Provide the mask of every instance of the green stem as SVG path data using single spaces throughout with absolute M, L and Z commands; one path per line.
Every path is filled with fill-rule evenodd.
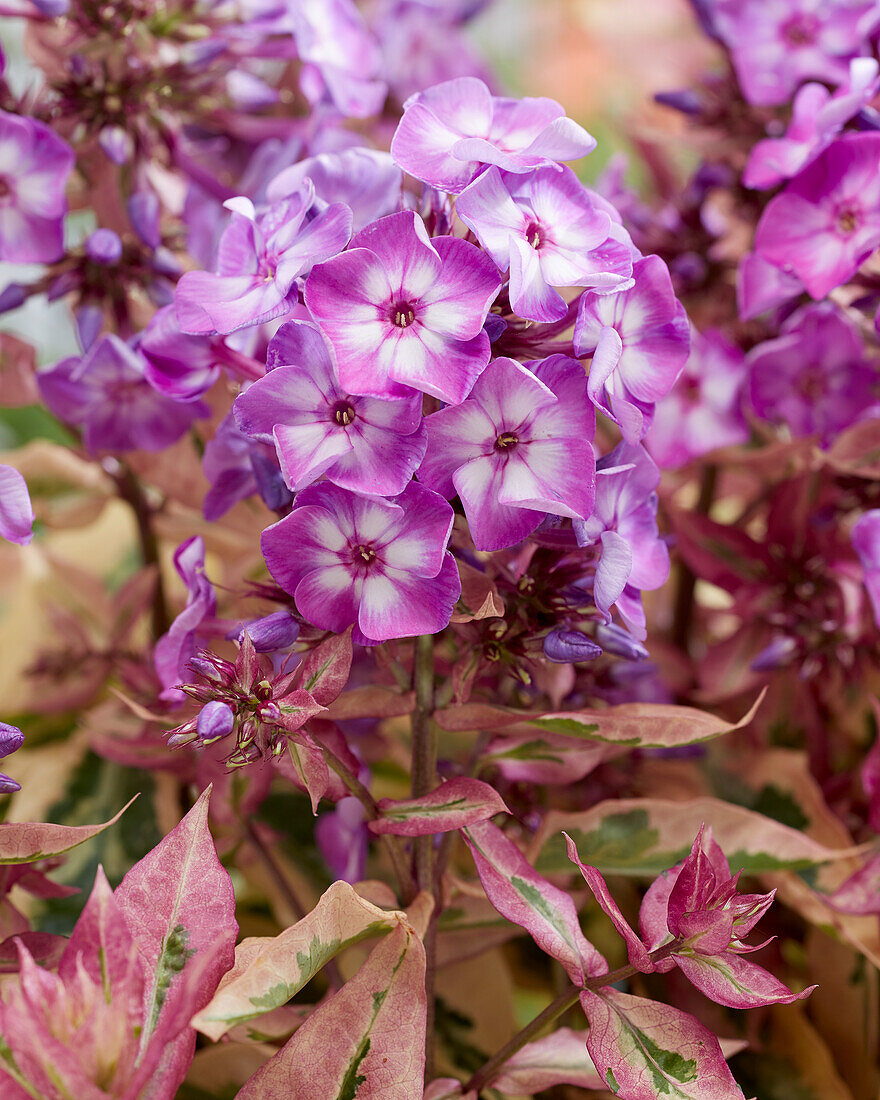
M 433 720 L 434 700 L 434 639 L 430 634 L 416 637 L 414 645 L 413 686 L 415 693 L 415 708 L 411 717 L 412 740 L 412 798 L 421 798 L 435 787 L 436 773 L 436 734 Z M 425 1080 L 430 1081 L 434 1075 L 434 1023 L 435 1009 L 434 994 L 436 963 L 436 924 L 439 913 L 440 892 L 435 889 L 433 870 L 433 835 L 415 838 L 414 851 L 415 878 L 418 889 L 434 895 L 435 903 L 425 938 L 426 966 L 425 986 L 427 1003 Z

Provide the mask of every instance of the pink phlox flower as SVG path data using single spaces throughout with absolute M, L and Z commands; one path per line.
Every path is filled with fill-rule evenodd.
M 823 84 L 810 83 L 801 87 L 794 99 L 791 121 L 783 137 L 763 139 L 753 148 L 742 177 L 745 186 L 758 189 L 770 188 L 794 176 L 821 153 L 852 118 L 876 96 L 880 84 L 878 63 L 874 58 L 860 57 L 850 62 L 848 79 L 832 94 Z
M 458 196 L 455 212 L 475 234 L 501 270 L 510 270 L 509 298 L 514 312 L 526 319 L 546 322 L 557 321 L 566 315 L 567 303 L 554 288 L 580 286 L 619 288 L 631 281 L 632 259 L 629 247 L 612 238 L 612 218 L 594 200 L 569 168 L 543 167 L 524 175 L 501 171 L 492 165 Z
M 186 666 L 199 647 L 198 638 L 204 624 L 216 615 L 216 595 L 213 586 L 205 574 L 205 545 L 201 536 L 194 536 L 182 543 L 174 553 L 174 565 L 187 590 L 186 605 L 173 621 L 168 631 L 157 641 L 154 651 L 154 663 L 158 677 L 164 689 L 160 697 L 170 702 L 183 702 L 184 696 L 176 687 L 192 678 Z
M 409 395 L 408 387 L 427 393 L 455 405 L 464 399 L 490 358 L 489 339 L 483 329 L 488 310 L 500 290 L 501 280 L 491 259 L 475 246 L 451 235 L 429 239 L 423 221 L 411 210 L 381 218 L 354 237 L 349 250 L 315 267 L 305 285 L 305 303 L 333 347 L 341 386 L 350 394 L 402 397 Z
M 235 418 L 243 434 L 275 447 L 286 484 L 295 492 L 324 475 L 337 486 L 370 495 L 394 496 L 403 491 L 425 453 L 426 437 L 422 424 L 421 395 L 389 400 L 348 394 L 341 388 L 330 352 L 319 330 L 305 322 L 290 321 L 281 327 L 268 348 L 268 373 L 238 397 L 234 406 Z
M 740 261 L 737 271 L 736 290 L 738 311 L 742 320 L 751 320 L 790 301 L 804 293 L 804 285 L 797 276 L 776 266 L 755 252 L 746 252 Z
M 10 541 L 25 545 L 31 541 L 34 515 L 26 482 L 21 473 L 12 466 L 0 464 L 0 536 Z
M 354 639 L 364 645 L 391 639 L 438 632 L 446 627 L 461 591 L 458 570 L 446 547 L 453 524 L 453 510 L 444 499 L 425 487 L 412 481 L 398 497 L 388 500 L 360 496 L 325 482 L 310 486 L 297 495 L 292 513 L 263 532 L 262 551 L 270 572 L 279 585 L 294 596 L 300 614 L 319 629 L 340 632 L 355 623 Z
M 211 486 L 203 505 L 203 514 L 210 522 L 218 519 L 238 502 L 258 493 L 268 509 L 277 511 L 287 507 L 292 499 L 292 494 L 285 484 L 273 446 L 250 438 L 241 431 L 231 410 L 219 425 L 213 437 L 206 445 L 202 464 L 204 473 Z
M 880 134 L 867 132 L 846 135 L 837 139 L 797 176 L 782 193 L 773 198 L 763 212 L 756 231 L 754 251 L 766 261 L 798 277 L 814 299 L 822 299 L 833 289 L 849 279 L 880 243 Z
M 63 219 L 67 208 L 65 189 L 75 161 L 73 150 L 47 126 L 32 119 L 0 111 L 0 261 L 20 263 L 57 261 L 63 254 Z
M 477 381 L 469 398 L 463 404 L 441 410 L 427 418 L 428 448 L 418 476 L 422 482 L 446 497 L 460 496 L 476 549 L 493 550 L 518 543 L 538 527 L 546 514 L 585 520 L 592 512 L 595 464 L 591 443 L 595 428 L 595 415 L 586 395 L 586 380 L 580 363 L 561 354 L 525 366 L 505 357 L 494 359 Z
M 315 189 L 307 179 L 298 191 L 258 212 L 251 200 L 241 195 L 224 203 L 233 216 L 219 243 L 216 273 L 193 271 L 185 273 L 177 285 L 174 302 L 181 331 L 194 334 L 230 333 L 244 327 L 264 323 L 289 313 L 297 301 L 296 279 L 307 274 L 315 263 L 341 252 L 350 238 L 352 211 L 342 203 L 335 203 L 311 217 Z
M 595 406 L 620 426 L 624 440 L 633 444 L 643 437 L 649 426 L 654 404 L 670 392 L 688 357 L 690 346 L 690 329 L 684 308 L 675 296 L 667 267 L 658 256 L 649 256 L 634 263 L 632 269 L 634 284 L 627 289 L 612 292 L 588 291 L 581 297 L 574 337 L 575 352 L 579 357 L 592 356 L 587 391 Z
M 391 152 L 397 164 L 412 176 L 439 189 L 458 194 L 488 165 L 493 164 L 506 171 L 526 173 L 533 169 L 579 158 L 594 150 L 597 142 L 581 126 L 565 116 L 564 108 L 554 100 L 543 98 L 512 99 L 492 96 L 487 86 L 476 77 L 461 77 L 437 85 L 413 96 L 404 103 L 404 113 L 391 144 Z

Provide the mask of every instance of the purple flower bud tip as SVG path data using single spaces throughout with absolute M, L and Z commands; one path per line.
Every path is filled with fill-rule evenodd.
M 107 157 L 115 164 L 122 165 L 129 161 L 134 151 L 134 144 L 131 136 L 121 126 L 106 126 L 100 132 L 98 138 L 99 145 Z
M 596 639 L 605 651 L 631 661 L 645 661 L 649 656 L 648 650 L 625 630 L 612 622 L 611 624 L 600 624 L 596 629 Z
M 543 646 L 544 654 L 550 661 L 561 663 L 568 663 L 592 660 L 602 654 L 602 648 L 580 631 L 572 630 L 554 630 L 545 638 Z
M 27 295 L 24 287 L 20 284 L 12 283 L 7 286 L 0 294 L 0 313 L 7 312 L 18 308 L 25 302 Z
M 239 631 L 231 633 L 230 637 L 236 637 L 240 644 L 246 632 L 250 637 L 257 653 L 268 653 L 287 649 L 294 644 L 300 633 L 300 625 L 287 610 L 282 610 L 270 614 L 262 618 L 246 622 Z
M 654 95 L 655 102 L 679 111 L 687 115 L 696 115 L 700 113 L 701 105 L 699 97 L 690 89 L 683 89 L 667 92 L 661 92 Z
M 70 0 L 32 0 L 33 5 L 44 15 L 50 17 L 56 17 L 67 13 L 70 6 Z
M 758 672 L 773 671 L 789 663 L 797 648 L 797 643 L 792 637 L 782 636 L 775 639 L 758 654 L 751 663 L 751 669 Z
M 9 794 L 20 790 L 22 786 L 10 778 L 0 773 L 0 794 Z
M 0 757 L 5 757 L 10 755 L 22 747 L 25 739 L 21 730 L 11 725 L 0 722 Z
M 99 264 L 110 265 L 117 263 L 122 256 L 122 243 L 119 237 L 112 229 L 100 228 L 91 233 L 86 242 L 86 251 L 90 259 Z
M 204 741 L 212 741 L 226 736 L 231 733 L 234 725 L 234 713 L 228 705 L 219 701 L 213 701 L 206 704 L 200 711 L 197 721 L 197 728 L 200 739 Z
M 269 724 L 277 724 L 281 718 L 281 711 L 276 703 L 269 701 L 264 704 L 258 711 L 258 716 L 262 722 Z

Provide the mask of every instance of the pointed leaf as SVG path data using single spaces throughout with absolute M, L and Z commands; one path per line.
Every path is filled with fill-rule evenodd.
M 827 899 L 827 903 L 841 912 L 860 915 L 880 914 L 880 852 L 870 858 L 855 872 L 840 885 Z
M 504 604 L 493 581 L 484 573 L 462 561 L 457 562 L 462 585 L 461 596 L 450 620 L 454 623 L 466 623 L 483 619 L 504 616 Z
M 495 766 L 505 778 L 511 781 L 553 785 L 565 785 L 575 782 L 590 773 L 602 762 L 622 750 L 599 744 L 586 743 L 576 738 L 534 731 L 530 733 L 497 736 L 487 747 L 481 764 Z
M 669 748 L 711 740 L 746 726 L 752 719 L 763 698 L 763 692 L 747 713 L 736 723 L 726 722 L 709 713 L 695 708 L 660 704 L 629 703 L 593 711 L 587 710 L 533 714 L 480 704 L 467 704 L 438 711 L 434 717 L 441 728 L 451 731 L 478 729 L 489 730 L 509 727 L 516 732 L 534 730 L 623 746 Z
M 804 834 L 752 810 L 708 797 L 679 801 L 655 798 L 607 800 L 582 813 L 549 812 L 536 838 L 534 850 L 539 853 L 536 865 L 544 874 L 565 872 L 569 866 L 561 830 L 571 835 L 584 862 L 605 873 L 655 877 L 684 859 L 692 847 L 682 839 L 696 834 L 705 821 L 735 871 L 742 868 L 751 873 L 788 869 L 802 869 L 853 855 L 853 848 L 831 849 Z
M 414 1100 L 422 1096 L 425 1052 L 426 999 L 424 947 L 412 928 L 402 922 L 375 947 L 356 975 L 325 1003 L 296 1031 L 288 1043 L 241 1088 L 237 1100 L 275 1100 L 286 1095 L 301 1100 L 354 1100 L 355 1096 L 399 1100 Z
M 347 882 L 339 881 L 332 884 L 319 900 L 315 908 L 301 920 L 276 937 L 253 937 L 245 939 L 236 948 L 234 965 L 222 979 L 212 1001 L 193 1019 L 193 1026 L 216 1041 L 228 1030 L 283 1005 L 302 988 L 328 961 L 346 947 L 368 937 L 388 931 L 406 917 L 401 912 L 383 910 L 361 898 Z
M 300 687 L 311 694 L 320 705 L 327 706 L 341 694 L 349 679 L 353 651 L 351 637 L 352 627 L 341 634 L 332 636 L 309 652 L 303 661 Z
M 581 1003 L 590 1023 L 587 1046 L 596 1068 L 606 1087 L 623 1100 L 654 1100 L 658 1097 L 671 1100 L 743 1100 L 743 1093 L 733 1078 L 715 1035 L 690 1015 L 670 1006 L 621 993 L 609 987 L 598 993 L 582 991 Z
M 675 956 L 675 961 L 682 972 L 694 986 L 712 1000 L 727 1007 L 744 1009 L 773 1004 L 789 1004 L 808 996 L 817 986 L 811 986 L 800 993 L 793 993 L 778 979 L 768 971 L 739 954 L 730 951 L 710 956 L 695 954 Z
M 97 835 L 117 821 L 133 802 L 134 797 L 113 817 L 103 824 L 83 826 L 70 826 L 45 823 L 0 823 L 0 864 L 12 864 L 32 862 L 64 853 Z
M 500 812 L 510 813 L 507 806 L 495 790 L 488 784 L 475 779 L 459 777 L 442 784 L 433 791 L 418 799 L 400 800 L 384 799 L 379 801 L 378 806 L 382 814 L 381 818 L 369 823 L 370 830 L 377 834 L 390 834 L 406 836 L 424 836 L 450 831 L 483 821 Z
M 510 1058 L 502 1068 L 499 1076 L 488 1082 L 493 1089 L 506 1094 L 529 1096 L 560 1084 L 569 1084 L 592 1090 L 604 1090 L 608 1085 L 599 1075 L 585 1046 L 587 1033 L 563 1027 L 548 1035 L 525 1046 Z
M 369 686 L 352 689 L 343 693 L 329 705 L 328 712 L 324 717 L 336 721 L 348 720 L 367 717 L 372 718 L 398 717 L 410 714 L 415 706 L 415 692 L 409 691 L 401 694 L 379 686 Z
M 154 849 L 127 873 L 114 895 L 135 940 L 147 973 L 141 1050 L 145 1052 L 154 1033 L 159 1037 L 165 1020 L 177 1019 L 180 1008 L 186 1004 L 189 1018 L 209 1001 L 220 979 L 233 963 L 236 931 L 234 890 L 229 875 L 220 862 L 208 826 L 209 787 L 179 824 Z M 151 1079 L 151 1088 L 174 1089 L 186 1072 L 195 1042 L 195 1031 L 178 1025 L 173 1037 L 166 1034 L 164 1058 Z
M 582 933 L 575 905 L 570 896 L 545 880 L 528 862 L 517 846 L 494 825 L 484 822 L 465 830 L 463 835 L 471 850 L 482 885 L 490 902 L 503 916 L 524 928 L 532 937 L 541 949 L 561 963 L 575 984 L 582 985 L 586 976 L 602 973 L 605 969 L 604 959 Z

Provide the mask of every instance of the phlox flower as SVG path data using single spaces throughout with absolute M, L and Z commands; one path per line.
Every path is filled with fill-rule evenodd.
M 676 300 L 668 270 L 659 256 L 649 256 L 633 264 L 633 285 L 627 289 L 610 293 L 586 292 L 580 301 L 573 345 L 578 356 L 592 356 L 587 392 L 595 406 L 619 424 L 625 441 L 635 443 L 644 435 L 649 425 L 654 403 L 670 392 L 688 357 L 690 340 L 688 320 L 683 306 Z
M 409 386 L 454 404 L 463 400 L 490 358 L 490 344 L 483 327 L 488 311 L 502 284 L 495 265 L 480 249 L 458 238 L 445 236 L 429 239 L 423 221 L 409 210 L 380 219 L 353 237 L 349 250 L 315 267 L 305 285 L 305 303 L 333 347 L 341 386 L 351 394 L 404 397 Z
M 341 388 L 329 351 L 319 331 L 305 322 L 290 321 L 281 327 L 268 348 L 268 375 L 253 384 L 235 400 L 234 412 L 238 424 L 244 435 L 275 446 L 286 484 L 296 492 L 325 474 L 332 483 L 356 492 L 390 497 L 401 493 L 424 455 L 426 440 L 422 422 L 420 394 L 395 400 L 349 395 Z
M 547 322 L 559 320 L 566 314 L 567 304 L 554 287 L 586 286 L 619 287 L 631 278 L 632 260 L 629 247 L 612 239 L 612 220 L 597 204 L 569 168 L 544 167 L 524 175 L 500 171 L 492 165 L 458 196 L 455 212 L 475 234 L 501 270 L 510 269 L 509 299 L 514 312 L 525 319 Z
M 824 298 L 831 290 L 848 280 L 880 243 L 880 133 L 847 134 L 832 144 L 766 206 L 756 229 L 755 252 L 771 264 L 797 276 L 814 299 Z
M 428 448 L 418 476 L 423 483 L 447 498 L 459 495 L 465 510 L 471 535 L 477 550 L 493 550 L 513 545 L 537 529 L 545 514 L 584 519 L 592 512 L 595 462 L 591 445 L 596 417 L 586 395 L 586 378 L 578 361 L 557 354 L 528 368 L 506 357 L 495 358 L 479 378 L 469 398 L 463 404 L 441 410 L 427 418 Z
M 292 500 L 292 494 L 284 482 L 273 446 L 247 437 L 239 428 L 231 410 L 218 426 L 213 436 L 206 445 L 202 464 L 204 473 L 211 486 L 204 499 L 203 514 L 208 521 L 215 521 L 242 499 L 258 494 L 269 509 L 275 511 L 286 508 Z
M 801 83 L 810 78 L 836 84 L 846 79 L 849 59 L 867 51 L 869 35 L 876 27 L 878 15 L 874 0 L 720 0 L 716 7 L 715 24 L 721 38 L 730 49 L 737 76 L 745 98 L 752 104 L 764 106 L 785 103 Z
M 486 165 L 493 164 L 507 171 L 525 173 L 548 164 L 576 159 L 592 151 L 597 143 L 581 126 L 565 116 L 564 108 L 552 99 L 525 97 L 521 99 L 494 97 L 482 81 L 473 77 L 461 77 L 437 85 L 413 96 L 404 103 L 404 113 L 391 144 L 391 152 L 397 164 L 412 176 L 442 190 L 457 194 L 472 181 Z
M 657 404 L 652 425 L 645 440 L 656 462 L 663 468 L 676 468 L 714 449 L 748 442 L 750 432 L 742 410 L 743 390 L 747 372 L 743 353 L 717 330 L 709 330 L 694 338 L 688 361 L 670 393 Z
M 880 67 L 874 58 L 858 58 L 851 61 L 849 77 L 833 94 L 822 84 L 810 83 L 803 86 L 794 99 L 791 121 L 783 137 L 763 139 L 753 148 L 743 174 L 743 184 L 750 188 L 766 189 L 794 176 L 826 148 L 849 120 L 874 98 L 880 86 L 878 75 Z
M 183 696 L 175 687 L 191 678 L 187 669 L 187 663 L 195 654 L 197 647 L 197 636 L 204 622 L 216 615 L 216 595 L 213 586 L 205 574 L 205 545 L 201 536 L 193 536 L 180 545 L 174 553 L 174 565 L 187 590 L 187 601 L 183 610 L 176 616 L 169 629 L 157 642 L 154 649 L 154 663 L 158 677 L 164 689 L 161 697 L 172 702 L 183 700 Z
M 750 320 L 793 299 L 804 293 L 804 285 L 797 276 L 774 265 L 755 252 L 746 252 L 738 264 L 736 284 L 737 307 L 742 320 Z
M 661 472 L 642 446 L 622 443 L 597 464 L 594 513 L 584 521 L 576 520 L 573 524 L 578 543 L 583 546 L 599 545 L 600 555 L 593 584 L 593 595 L 596 606 L 609 620 L 612 606 L 616 606 L 631 633 L 641 640 L 646 637 L 645 620 L 639 592 L 659 588 L 667 579 L 669 572 L 669 555 L 667 546 L 658 534 L 656 490 Z
M 54 262 L 63 254 L 63 218 L 67 208 L 65 190 L 75 159 L 73 150 L 47 126 L 32 119 L 0 111 L 0 261 L 18 262 Z
M 291 514 L 263 531 L 262 551 L 270 572 L 279 585 L 294 596 L 299 613 L 319 629 L 340 632 L 355 623 L 355 640 L 368 644 L 390 639 L 438 632 L 447 626 L 461 589 L 456 563 L 446 548 L 453 522 L 452 507 L 437 494 L 413 481 L 399 496 L 390 500 L 362 497 L 329 483 L 313 484 L 297 495 Z
M 124 451 L 138 449 L 157 451 L 171 445 L 187 431 L 195 418 L 209 415 L 206 407 L 199 401 L 182 403 L 157 392 L 147 381 L 145 358 L 115 335 L 109 334 L 94 343 L 82 357 L 67 358 L 49 369 L 38 373 L 37 380 L 43 399 L 52 412 L 64 420 L 81 428 L 85 445 L 91 451 L 101 450 Z
M 875 621 L 880 630 L 880 509 L 873 509 L 863 513 L 853 527 L 851 533 L 851 540 L 862 565 L 865 585 L 870 599 Z
M 307 180 L 300 189 L 281 201 L 258 212 L 251 200 L 240 196 L 224 204 L 232 211 L 232 218 L 219 243 L 216 273 L 193 271 L 184 274 L 177 285 L 174 299 L 178 321 L 182 332 L 196 334 L 230 333 L 244 327 L 263 323 L 287 313 L 296 302 L 295 280 L 309 271 L 314 264 L 338 253 L 347 243 L 351 230 L 351 212 L 345 204 L 335 203 L 310 218 L 314 195 L 314 187 Z
M 31 541 L 34 516 L 26 482 L 22 475 L 12 466 L 0 464 L 0 536 L 11 541 L 25 545 Z
M 756 414 L 763 419 L 782 422 L 794 436 L 818 435 L 822 445 L 829 445 L 839 432 L 860 418 L 880 400 L 880 375 L 866 359 L 862 339 L 857 329 L 833 303 L 825 302 L 810 305 L 794 313 L 783 325 L 777 338 L 756 345 L 748 355 L 750 400 Z

